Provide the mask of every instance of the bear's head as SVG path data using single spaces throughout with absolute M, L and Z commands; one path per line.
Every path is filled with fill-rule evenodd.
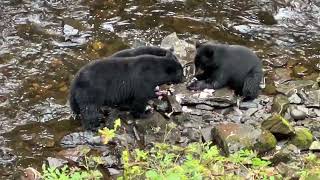
M 196 53 L 194 61 L 195 65 L 196 71 L 203 70 L 214 69 L 215 65 L 214 60 L 214 49 L 215 49 L 213 45 L 209 43 L 204 43 L 200 44 L 198 41 L 196 44 Z
M 164 69 L 165 74 L 167 77 L 169 81 L 168 84 L 175 83 L 179 83 L 183 82 L 184 77 L 183 72 L 183 68 L 177 57 L 173 54 L 173 50 L 171 47 L 171 49 L 167 51 L 166 56 L 166 61 Z

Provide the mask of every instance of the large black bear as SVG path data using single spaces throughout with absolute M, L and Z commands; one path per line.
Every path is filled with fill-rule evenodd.
M 94 130 L 98 127 L 100 123 L 99 120 L 104 117 L 100 112 L 100 108 L 103 106 L 113 107 L 118 106 L 129 106 L 133 115 L 136 117 L 140 117 L 144 113 L 148 100 L 157 97 L 155 93 L 155 87 L 163 84 L 176 83 L 180 83 L 183 78 L 183 69 L 181 65 L 177 60 L 176 56 L 170 51 L 166 51 L 166 56 L 158 56 L 146 54 L 130 57 L 111 57 L 95 61 L 87 65 L 80 69 L 71 85 L 70 94 L 70 104 L 72 111 L 76 114 L 81 114 L 82 125 L 83 125 L 85 129 Z
M 209 42 L 201 44 L 196 42 L 196 50 L 195 63 L 196 71 L 202 70 L 204 72 L 196 75 L 197 81 L 190 84 L 187 88 L 190 90 L 200 90 L 208 88 L 218 89 L 228 85 L 230 87 L 235 90 L 236 94 L 244 96 L 244 100 L 250 100 L 254 99 L 258 96 L 260 87 L 260 83 L 263 77 L 262 64 L 261 60 L 249 49 L 245 47 L 237 45 L 230 45 L 216 44 Z

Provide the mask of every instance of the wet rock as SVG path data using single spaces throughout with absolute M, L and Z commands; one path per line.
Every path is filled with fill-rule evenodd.
M 270 131 L 264 130 L 258 140 L 256 144 L 255 145 L 255 149 L 260 153 L 264 153 L 273 149 L 276 147 L 277 141 L 275 137 Z
M 223 89 L 216 90 L 213 94 L 201 95 L 205 92 L 200 93 L 196 93 L 192 96 L 185 96 L 181 98 L 181 104 L 184 105 L 193 105 L 204 104 L 213 107 L 219 107 L 224 108 L 229 107 L 235 104 L 236 104 L 236 98 L 234 95 L 233 91 L 225 88 Z
M 261 127 L 264 129 L 268 130 L 272 133 L 276 135 L 290 135 L 294 133 L 294 129 L 293 128 L 287 120 L 285 119 L 280 115 L 276 113 L 274 114 L 264 121 L 262 122 Z
M 319 152 L 320 150 L 320 141 L 313 141 L 310 146 L 309 148 L 312 152 L 313 151 Z
M 298 76 L 302 76 L 306 75 L 306 71 L 307 73 L 308 69 L 302 65 L 296 65 L 298 66 L 294 66 L 293 71 L 294 75 Z
M 58 155 L 74 162 L 78 162 L 80 158 L 86 155 L 90 150 L 91 149 L 87 146 L 85 145 L 82 145 L 78 146 L 74 148 L 65 149 L 59 152 Z
M 204 104 L 198 104 L 198 106 L 197 104 L 195 108 L 197 109 L 211 111 L 215 108 L 212 107 Z
M 167 98 L 169 102 L 171 108 L 171 112 L 174 114 L 177 114 L 182 113 L 182 107 L 178 101 L 172 96 L 167 96 Z
M 17 157 L 18 156 L 14 155 L 13 150 L 9 148 L 4 147 L 0 147 L 0 165 L 2 165 L 2 166 L 10 164 L 16 161 Z
M 290 139 L 289 143 L 290 143 L 296 146 L 302 150 L 305 150 L 309 148 L 313 140 L 313 136 L 309 129 L 302 127 L 295 127 L 295 135 Z
M 278 95 L 273 99 L 273 103 L 272 108 L 273 112 L 274 112 L 278 113 L 282 115 L 286 112 L 288 107 L 289 107 L 289 101 L 287 97 L 283 95 Z
M 290 113 L 291 117 L 295 120 L 302 120 L 306 118 L 307 114 L 303 111 L 300 110 L 295 107 L 291 107 L 290 109 Z
M 281 163 L 279 162 L 285 163 L 292 162 L 297 160 L 300 153 L 299 149 L 294 145 L 290 144 L 288 145 L 283 147 L 280 151 L 276 152 L 272 159 L 271 158 L 271 162 L 275 164 L 275 165 Z
M 289 69 L 282 68 L 278 68 L 274 70 L 274 75 L 275 85 L 281 84 L 290 80 L 292 80 L 291 74 L 291 70 Z
M 104 166 L 107 167 L 114 167 L 118 166 L 120 162 L 119 161 L 119 160 L 116 156 L 109 154 L 107 156 L 103 156 L 101 159 L 103 163 Z
M 201 134 L 199 130 L 194 128 L 188 128 L 187 131 L 187 133 L 186 133 L 189 140 L 189 142 L 199 142 L 201 139 Z
M 130 145 L 135 145 L 135 140 L 133 136 L 129 134 L 116 134 L 115 138 L 114 139 L 115 142 L 118 142 L 116 143 L 125 147 L 128 147 Z
M 109 173 L 111 176 L 118 175 L 121 173 L 119 170 L 112 168 L 108 168 Z
M 276 168 L 280 174 L 284 177 L 288 178 L 289 179 L 299 179 L 300 175 L 296 172 L 299 172 L 301 169 L 295 165 L 293 164 L 289 164 L 281 162 L 276 166 Z
M 276 143 L 275 139 L 271 133 L 265 133 L 261 129 L 253 127 L 254 126 L 232 123 L 226 123 L 224 124 L 220 124 L 216 126 L 212 129 L 212 135 L 213 141 L 217 143 L 220 148 L 222 148 L 225 153 L 228 154 L 247 148 L 248 149 L 252 149 L 256 150 L 260 153 L 265 152 L 271 149 L 275 148 Z
M 173 47 L 174 49 L 174 51 L 180 61 L 182 65 L 185 65 L 187 62 L 192 61 L 195 53 L 195 45 L 187 43 L 186 41 L 182 40 L 180 40 L 175 32 L 167 36 L 162 40 L 161 44 L 161 48 L 169 49 Z
M 306 91 L 302 90 L 297 93 L 302 97 L 302 98 L 306 107 L 320 108 L 320 89 L 318 90 L 312 90 Z
M 294 81 L 291 81 L 282 83 L 277 85 L 276 90 L 279 92 L 284 94 L 288 96 L 298 91 L 299 92 L 302 88 L 306 89 L 307 88 L 311 88 L 315 82 L 311 80 L 298 80 Z
M 50 167 L 55 168 L 57 168 L 64 167 L 62 166 L 68 163 L 68 161 L 61 159 L 49 157 L 47 159 L 49 166 Z
M 100 136 L 95 136 L 97 135 L 93 132 L 89 131 L 84 131 L 86 132 L 78 132 L 72 133 L 63 137 L 60 143 L 62 147 L 75 147 L 79 145 L 87 145 L 85 144 L 92 145 L 101 145 L 101 141 Z
M 242 102 L 239 104 L 239 108 L 242 110 L 246 110 L 252 108 L 258 108 L 258 104 L 254 102 Z
M 211 131 L 213 127 L 207 127 L 200 130 L 200 131 L 203 138 L 205 142 L 210 142 L 214 139 L 212 139 Z
M 288 99 L 291 104 L 301 104 L 302 103 L 302 99 L 299 97 L 297 93 L 295 93 L 291 95 Z

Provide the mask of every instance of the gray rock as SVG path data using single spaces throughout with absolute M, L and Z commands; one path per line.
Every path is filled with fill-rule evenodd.
M 13 163 L 17 160 L 17 156 L 15 155 L 14 154 L 12 149 L 4 147 L 0 147 L 0 165 L 8 165 Z
M 87 144 L 96 146 L 97 145 L 101 145 L 101 142 L 102 141 L 96 140 L 101 138 L 98 136 L 96 136 L 96 134 L 90 131 L 87 131 L 83 132 L 78 132 L 72 133 L 68 135 L 64 136 L 60 142 L 61 146 L 66 147 L 75 147 L 79 145 L 83 145 Z
M 291 144 L 289 144 L 281 149 L 281 150 L 276 153 L 275 154 L 271 160 L 271 162 L 275 164 L 276 165 L 282 162 L 282 163 L 286 163 L 294 161 L 296 161 L 299 157 L 300 152 L 298 148 L 295 146 Z
M 207 127 L 200 130 L 200 131 L 203 138 L 205 142 L 211 142 L 212 140 L 212 138 L 211 131 L 213 127 Z
M 239 108 L 242 110 L 246 110 L 252 108 L 258 108 L 258 104 L 254 102 L 242 102 L 239 104 Z
M 304 101 L 304 103 L 306 106 L 307 107 L 320 108 L 320 89 L 318 90 L 302 91 L 300 91 L 298 92 L 300 96 L 301 96 Z
M 304 112 L 294 107 L 290 108 L 290 113 L 291 117 L 295 120 L 302 120 L 306 118 L 307 114 Z
M 108 168 L 108 170 L 111 176 L 118 175 L 121 173 L 119 170 L 112 168 Z
M 120 165 L 119 164 L 119 160 L 116 156 L 112 155 L 109 155 L 101 157 L 102 162 L 103 160 L 104 166 L 108 167 L 112 167 Z
M 298 91 L 298 93 L 301 89 L 310 88 L 311 88 L 315 82 L 311 80 L 297 80 L 295 81 L 291 81 L 283 83 L 277 85 L 276 89 L 277 91 L 286 95 L 290 95 Z
M 320 141 L 313 141 L 309 148 L 310 150 L 319 152 L 320 150 Z
M 49 166 L 50 167 L 55 168 L 59 168 L 68 163 L 68 161 L 61 159 L 49 157 L 47 159 Z
M 197 104 L 195 108 L 197 109 L 211 111 L 215 108 L 212 107 L 204 104 L 198 104 L 198 106 Z
M 290 135 L 294 133 L 294 130 L 290 123 L 280 115 L 278 114 L 273 114 L 273 115 L 269 117 L 269 118 L 262 122 L 261 126 L 262 128 L 270 131 L 271 133 L 283 135 Z
M 302 103 L 302 99 L 298 96 L 299 95 L 295 93 L 291 95 L 288 99 L 291 104 L 301 104 Z
M 242 149 L 252 149 L 256 150 L 260 153 L 266 152 L 276 147 L 276 142 L 277 142 L 274 136 L 270 132 L 261 130 L 261 129 L 248 125 L 232 123 L 223 123 L 225 124 L 220 124 L 216 126 L 212 129 L 212 137 L 214 142 L 227 154 L 233 153 Z

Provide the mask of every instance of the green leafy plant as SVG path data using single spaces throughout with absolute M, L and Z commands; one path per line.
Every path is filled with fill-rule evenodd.
M 45 163 L 42 167 L 43 172 L 42 174 L 42 178 L 46 180 L 87 180 L 87 179 L 91 180 L 102 179 L 102 174 L 97 170 L 93 170 L 85 171 L 81 170 L 78 168 L 69 168 L 66 164 L 63 168 L 59 169 L 54 167 L 47 167 Z
M 116 119 L 114 123 L 114 128 L 112 129 L 108 129 L 110 128 L 105 127 L 101 130 L 98 131 L 98 132 L 102 138 L 102 140 L 103 144 L 107 144 L 111 139 L 115 137 L 116 134 L 115 133 L 121 125 L 121 121 L 118 117 L 118 119 Z

